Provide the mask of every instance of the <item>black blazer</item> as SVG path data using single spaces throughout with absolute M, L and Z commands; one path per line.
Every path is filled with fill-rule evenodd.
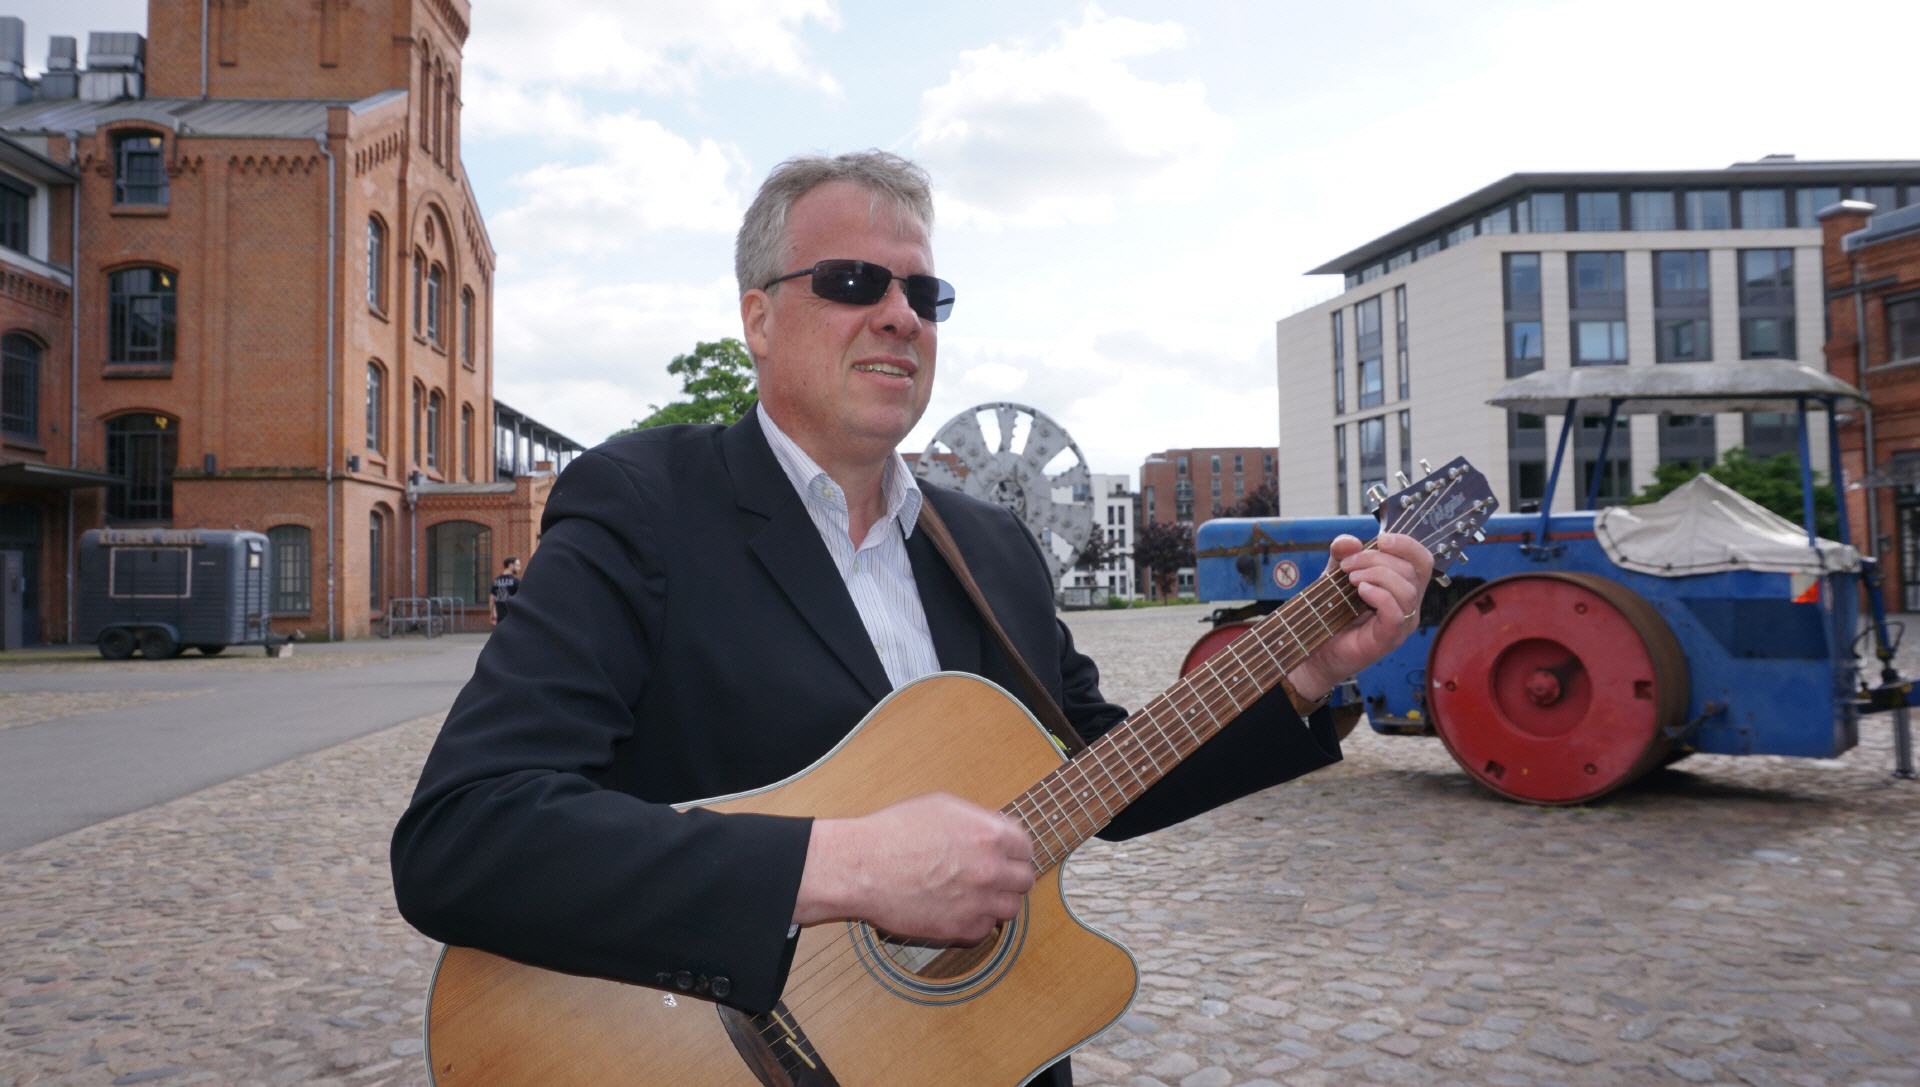
M 667 805 L 758 788 L 796 773 L 834 746 L 891 687 L 815 526 L 751 416 L 734 426 L 663 427 L 620 438 L 576 458 L 550 492 L 540 542 L 509 615 L 493 632 L 429 756 L 413 801 L 395 829 L 391 857 L 400 912 L 427 936 L 552 968 L 651 984 L 681 971 L 717 980 L 715 995 L 755 1013 L 772 1007 L 785 981 L 787 936 L 811 828 L 809 819 L 673 810 Z M 1033 538 L 1005 509 L 926 486 L 1014 643 L 1082 733 L 1093 737 L 1125 716 L 1099 695 L 1097 670 L 1055 616 L 1048 571 Z M 1146 832 L 1338 759 L 1338 748 L 1327 713 L 1305 729 L 1282 693 L 1264 699 L 1123 813 L 1102 836 L 1120 838 Z M 951 573 L 920 531 L 912 533 L 908 549 L 942 668 L 979 673 L 1018 695 L 1022 688 Z

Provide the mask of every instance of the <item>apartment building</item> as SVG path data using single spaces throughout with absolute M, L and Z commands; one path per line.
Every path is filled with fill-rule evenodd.
M 1087 497 L 1091 504 L 1095 535 L 1105 538 L 1108 559 L 1093 570 L 1070 569 L 1063 585 L 1071 587 L 1104 589 L 1110 598 L 1131 600 L 1139 597 L 1139 582 L 1131 554 L 1134 544 L 1136 494 L 1131 490 L 1129 477 L 1121 474 L 1091 473 Z
M 1787 155 L 1711 170 L 1513 174 L 1310 270 L 1345 277 L 1341 295 L 1282 319 L 1277 326 L 1282 508 L 1298 516 L 1360 513 L 1365 489 L 1424 458 L 1439 462 L 1464 453 L 1490 478 L 1508 510 L 1538 509 L 1562 419 L 1493 410 L 1484 401 L 1505 381 L 1546 367 L 1664 365 L 1747 359 L 1791 359 L 1823 368 L 1827 336 L 1819 211 L 1844 199 L 1862 199 L 1890 209 L 1920 202 L 1920 161 L 1800 162 Z M 1784 414 L 1623 417 L 1601 472 L 1600 504 L 1621 500 L 1648 484 L 1661 462 L 1708 462 L 1736 445 L 1762 456 L 1795 448 L 1793 418 Z M 1602 445 L 1605 417 L 1580 419 L 1569 457 L 1576 484 L 1559 488 L 1555 509 L 1581 506 Z M 1815 419 L 1817 468 L 1825 469 L 1826 419 Z

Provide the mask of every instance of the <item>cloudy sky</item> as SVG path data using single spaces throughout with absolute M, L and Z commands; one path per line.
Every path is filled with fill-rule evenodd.
M 946 418 L 981 401 L 1008 399 L 1033 406 L 1067 427 L 1095 471 L 1134 472 L 1147 453 L 1169 447 L 1276 443 L 1278 399 L 1273 322 L 1340 289 L 1304 270 L 1513 171 L 1716 167 L 1781 151 L 1804 158 L 1920 157 L 1911 104 L 1912 45 L 1920 20 L 1911 2 L 1860 2 L 1836 9 L 1772 2 L 1293 2 L 1031 0 L 934 5 L 823 0 L 476 0 L 466 56 L 464 157 L 500 256 L 496 327 L 498 396 L 588 445 L 678 393 L 664 363 L 698 341 L 739 334 L 730 245 L 740 214 L 765 171 L 792 153 L 883 147 L 921 160 L 937 183 L 937 271 L 957 286 L 956 314 L 941 330 L 938 386 L 927 416 L 905 447 L 918 450 Z M 29 23 L 28 66 L 38 68 L 49 34 L 144 27 L 142 0 L 0 0 Z

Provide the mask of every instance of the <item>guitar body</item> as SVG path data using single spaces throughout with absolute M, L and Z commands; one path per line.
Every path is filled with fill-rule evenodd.
M 1064 900 L 1058 865 L 1038 879 L 1020 916 L 975 949 L 928 948 L 890 941 L 863 923 L 831 923 L 803 928 L 777 1018 L 756 1021 L 686 994 L 539 969 L 472 949 L 447 947 L 432 981 L 426 1024 L 428 1069 L 438 1087 L 490 1084 L 616 1084 L 706 1087 L 915 1085 L 921 1087 L 1019 1085 L 1115 1022 L 1131 1003 L 1138 976 L 1132 957 L 1117 942 L 1079 922 Z M 759 791 L 691 805 L 718 811 L 833 817 L 857 816 L 923 793 L 944 791 L 999 811 L 1060 765 L 1061 755 L 1026 709 L 988 681 L 945 672 L 907 684 L 874 709 L 840 745 L 805 772 Z

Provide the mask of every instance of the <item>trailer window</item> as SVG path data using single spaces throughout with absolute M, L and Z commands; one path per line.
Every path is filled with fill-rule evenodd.
M 182 599 L 191 594 L 191 575 L 190 550 L 186 548 L 155 548 L 123 547 L 110 550 L 109 597 L 116 599 Z

